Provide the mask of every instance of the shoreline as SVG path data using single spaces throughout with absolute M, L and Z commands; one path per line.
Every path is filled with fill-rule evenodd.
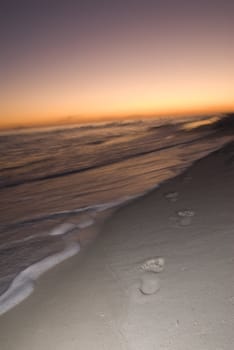
M 229 350 L 234 341 L 233 332 L 233 311 L 234 299 L 233 260 L 234 226 L 233 216 L 234 196 L 234 149 L 233 143 L 196 162 L 181 175 L 165 182 L 157 189 L 119 209 L 103 224 L 101 233 L 85 253 L 72 258 L 57 266 L 41 277 L 38 286 L 32 296 L 0 318 L 0 340 L 1 350 L 41 350 L 54 346 L 57 350 L 64 349 L 74 350 L 78 348 L 93 350 L 110 349 L 133 350 L 152 350 L 156 347 L 169 350 L 216 349 Z M 159 289 L 151 295 L 143 295 L 139 290 L 142 279 L 146 273 L 138 269 L 145 260 L 161 255 L 165 260 L 165 270 L 152 276 L 159 280 Z M 194 216 L 184 226 L 177 212 L 193 212 Z M 179 195 L 174 202 L 166 195 L 176 191 Z
M 78 243 L 73 242 L 73 243 L 67 244 L 63 251 L 60 252 L 47 257 L 31 265 L 19 273 L 14 279 L 9 287 L 0 297 L 0 316 L 7 312 L 23 301 L 27 298 L 33 293 L 35 286 L 35 282 L 40 276 L 59 264 L 73 256 L 79 253 L 80 247 Z
M 46 236 L 57 236 L 63 243 L 64 248 L 63 249 L 45 257 L 28 266 L 17 274 L 8 287 L 0 296 L 0 316 L 6 313 L 29 297 L 35 291 L 35 282 L 44 274 L 58 265 L 81 252 L 84 253 L 88 247 L 95 239 L 99 232 L 104 221 L 114 213 L 115 209 L 110 206 L 102 210 L 107 205 L 100 205 L 101 210 L 100 210 L 95 213 L 95 219 L 86 215 L 86 211 L 82 212 L 84 220 L 78 216 L 77 221 L 73 218 L 72 222 L 66 222 L 58 225 L 50 230 Z
M 47 236 L 61 236 L 64 243 L 64 248 L 63 250 L 48 256 L 34 263 L 18 273 L 9 286 L 0 296 L 0 316 L 23 301 L 33 293 L 35 287 L 33 282 L 49 270 L 60 263 L 76 254 L 80 252 L 80 248 L 84 249 L 88 245 L 94 242 L 100 230 L 100 226 L 102 226 L 106 220 L 109 220 L 114 213 L 142 198 L 149 195 L 161 187 L 167 185 L 167 183 L 174 180 L 178 177 L 184 176 L 192 168 L 201 161 L 203 161 L 221 151 L 232 147 L 233 142 L 228 142 L 226 145 L 210 153 L 204 157 L 193 162 L 191 166 L 190 166 L 173 177 L 165 180 L 141 194 L 134 196 L 120 199 L 110 202 L 78 209 L 73 211 L 74 214 L 79 213 L 84 216 L 85 220 L 78 218 L 77 217 L 78 223 L 76 223 L 72 220 L 56 226 L 49 231 Z M 34 271 L 37 271 L 38 276 L 34 276 Z M 40 266 L 44 266 L 41 271 L 39 274 Z M 94 209 L 95 210 L 94 214 L 90 215 Z M 16 294 L 18 290 L 19 296 L 18 298 Z M 75 253 L 69 254 L 70 250 Z M 12 301 L 8 298 L 12 298 Z M 21 280 L 21 275 L 23 279 Z

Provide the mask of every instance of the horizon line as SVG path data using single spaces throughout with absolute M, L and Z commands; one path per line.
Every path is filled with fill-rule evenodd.
M 206 108 L 208 109 L 201 109 L 194 111 L 189 111 L 179 112 L 179 111 L 159 113 L 160 112 L 126 114 L 114 115 L 101 115 L 93 116 L 95 115 L 85 116 L 75 116 L 77 115 L 62 117 L 58 117 L 58 119 L 49 120 L 47 121 L 43 119 L 42 121 L 38 120 L 38 119 L 32 122 L 25 121 L 21 122 L 0 122 L 0 130 L 23 129 L 33 128 L 40 127 L 49 127 L 64 126 L 68 125 L 98 123 L 110 121 L 135 120 L 144 119 L 163 118 L 186 117 L 207 116 L 214 113 L 223 114 L 227 114 L 234 113 L 234 108 L 222 109 L 218 109 L 216 108 L 212 109 Z

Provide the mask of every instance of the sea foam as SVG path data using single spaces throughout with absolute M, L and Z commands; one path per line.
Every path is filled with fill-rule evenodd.
M 24 270 L 18 274 L 11 284 L 7 291 L 0 296 L 0 316 L 17 305 L 24 300 L 33 292 L 34 288 L 34 281 L 38 278 L 44 273 L 56 265 L 69 258 L 77 254 L 80 250 L 80 245 L 74 242 L 70 242 L 62 252 L 57 253 L 42 260 L 28 267 Z

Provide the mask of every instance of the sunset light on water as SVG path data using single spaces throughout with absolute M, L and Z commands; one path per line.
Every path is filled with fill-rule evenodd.
M 0 350 L 232 350 L 234 346 L 233 318 L 234 294 L 234 217 L 234 0 L 1 0 L 0 5 Z

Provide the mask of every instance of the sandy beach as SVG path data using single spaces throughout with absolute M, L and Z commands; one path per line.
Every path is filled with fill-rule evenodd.
M 104 225 L 99 236 L 85 251 L 57 266 L 39 279 L 34 293 L 28 299 L 0 317 L 0 350 L 43 350 L 53 348 L 57 350 L 99 350 L 103 349 L 114 350 L 231 350 L 234 345 L 234 229 L 234 148 L 233 144 L 197 162 L 183 174 L 161 185 L 158 189 L 118 210 Z M 158 269 L 159 256 L 165 264 Z M 150 258 L 154 258 L 150 265 Z

